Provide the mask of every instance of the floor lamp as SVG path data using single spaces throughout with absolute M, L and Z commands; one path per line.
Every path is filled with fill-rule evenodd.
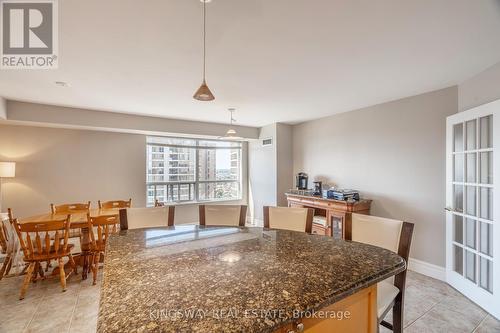
M 2 189 L 1 187 L 3 178 L 11 178 L 15 177 L 15 166 L 16 166 L 15 162 L 0 162 L 0 214 L 2 210 L 1 202 L 2 200 Z

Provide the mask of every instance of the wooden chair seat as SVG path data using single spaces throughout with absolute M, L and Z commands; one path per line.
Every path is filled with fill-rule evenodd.
M 60 251 L 56 251 L 54 245 L 51 245 L 49 251 L 46 251 L 46 250 L 45 246 L 43 249 L 42 254 L 33 254 L 31 257 L 22 259 L 26 262 L 43 261 L 56 259 L 60 257 L 61 256 L 67 256 L 72 252 L 70 251 L 74 248 L 74 244 L 68 244 L 66 248 L 66 250 L 61 250 L 62 246 L 62 244 L 61 243 L 59 250 Z M 35 243 L 33 246 L 36 247 Z

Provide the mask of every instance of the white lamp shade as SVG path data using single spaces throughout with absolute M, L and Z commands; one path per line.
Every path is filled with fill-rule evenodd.
M 15 162 L 0 162 L 0 178 L 10 178 L 15 177 Z

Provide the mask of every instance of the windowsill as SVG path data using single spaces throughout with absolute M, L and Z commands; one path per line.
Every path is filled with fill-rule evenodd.
M 165 206 L 185 206 L 192 205 L 211 204 L 226 203 L 231 202 L 235 202 L 243 200 L 243 198 L 238 198 L 236 199 L 231 199 L 217 200 L 201 201 L 197 201 L 177 202 L 169 202 L 165 203 Z M 149 207 L 153 207 L 154 205 L 152 206 L 147 206 Z

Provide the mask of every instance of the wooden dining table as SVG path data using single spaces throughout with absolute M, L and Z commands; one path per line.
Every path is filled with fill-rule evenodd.
M 88 254 L 90 247 L 90 238 L 88 226 L 87 215 L 89 212 L 91 217 L 107 216 L 120 214 L 120 210 L 125 210 L 122 208 L 111 208 L 107 209 L 93 209 L 89 210 L 73 211 L 69 213 L 48 213 L 36 215 L 24 218 L 18 219 L 19 223 L 33 223 L 47 221 L 63 220 L 70 214 L 70 229 L 74 230 L 81 229 L 80 241 L 81 253 L 74 256 L 75 262 L 82 267 L 82 278 L 84 281 L 87 277 L 90 270 Z M 54 269 L 52 274 L 59 274 L 58 269 Z M 64 268 L 70 270 L 68 263 Z

